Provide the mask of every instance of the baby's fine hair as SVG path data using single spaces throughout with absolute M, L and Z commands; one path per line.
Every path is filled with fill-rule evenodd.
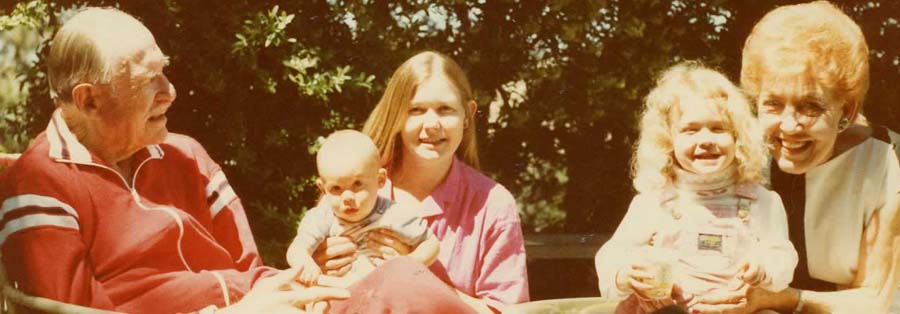
M 687 105 L 682 101 L 689 98 L 704 99 L 716 105 L 725 118 L 735 140 L 735 161 L 738 171 L 738 182 L 761 182 L 766 157 L 759 129 L 751 107 L 742 91 L 732 83 L 722 74 L 695 61 L 686 61 L 678 64 L 663 72 L 656 81 L 656 86 L 645 99 L 639 126 L 640 134 L 632 161 L 632 175 L 635 189 L 640 192 L 646 192 L 662 189 L 674 182 L 676 162 L 674 155 L 672 130 L 676 122 L 671 119 L 680 116 L 680 106 Z
M 317 153 L 317 166 L 320 173 L 324 165 L 323 164 L 329 162 L 348 162 L 352 160 L 369 163 L 378 168 L 379 160 L 378 150 L 373 141 L 365 134 L 355 130 L 346 129 L 333 132 L 327 137 L 320 148 Z

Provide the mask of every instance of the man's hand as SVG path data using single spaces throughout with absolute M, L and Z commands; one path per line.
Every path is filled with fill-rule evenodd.
M 335 276 L 341 276 L 350 271 L 352 262 L 355 260 L 357 248 L 350 238 L 344 237 L 327 237 L 312 254 L 313 258 L 324 274 Z
M 297 269 L 283 271 L 277 275 L 260 280 L 239 302 L 215 312 L 219 314 L 242 314 L 261 313 L 284 314 L 301 314 L 306 312 L 300 310 L 307 304 L 328 299 L 345 299 L 350 297 L 350 293 L 345 289 L 336 288 L 314 287 L 297 290 L 290 289 L 291 284 L 298 275 Z

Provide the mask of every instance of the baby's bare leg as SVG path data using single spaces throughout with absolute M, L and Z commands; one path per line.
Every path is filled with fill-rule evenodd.
M 765 309 L 764 310 L 760 310 L 754 313 L 755 314 L 780 314 L 777 311 Z

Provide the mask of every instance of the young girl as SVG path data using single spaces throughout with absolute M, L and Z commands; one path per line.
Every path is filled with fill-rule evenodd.
M 618 313 L 647 313 L 672 305 L 685 309 L 698 300 L 691 296 L 708 294 L 717 289 L 745 289 L 753 285 L 774 291 L 782 290 L 790 283 L 798 255 L 788 239 L 786 215 L 779 196 L 760 185 L 765 156 L 748 103 L 738 89 L 721 74 L 696 63 L 687 62 L 677 65 L 665 72 L 647 97 L 640 125 L 640 137 L 633 162 L 634 185 L 638 192 L 613 237 L 598 252 L 595 260 L 602 295 L 611 299 L 627 299 L 619 304 Z

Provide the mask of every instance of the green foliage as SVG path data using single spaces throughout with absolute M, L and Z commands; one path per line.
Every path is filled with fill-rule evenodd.
M 115 5 L 141 19 L 154 34 L 163 51 L 172 58 L 166 74 L 178 90 L 178 98 L 170 111 L 169 129 L 196 137 L 222 165 L 245 205 L 259 245 L 268 263 L 282 267 L 284 250 L 294 234 L 295 223 L 316 201 L 314 154 L 321 138 L 336 129 L 359 128 L 378 100 L 390 75 L 403 60 L 422 50 L 433 49 L 449 55 L 467 71 L 480 106 L 476 121 L 484 170 L 516 194 L 527 232 L 612 232 L 633 195 L 629 177 L 629 162 L 636 133 L 635 118 L 657 72 L 681 60 L 698 59 L 723 70 L 732 79 L 738 78 L 743 42 L 755 22 L 766 12 L 784 1 L 586 0 L 518 0 L 496 1 L 420 0 L 228 1 L 228 5 L 210 1 L 88 1 L 0 3 L 0 26 L 5 31 L 0 51 L 17 50 L 12 67 L 4 64 L 0 95 L 4 100 L 0 122 L 3 134 L 1 150 L 18 151 L 45 126 L 53 107 L 49 100 L 44 61 L 47 51 L 45 41 L 71 8 L 86 5 Z M 872 85 L 865 111 L 871 120 L 900 130 L 900 90 L 893 87 L 900 78 L 900 51 L 896 47 L 900 33 L 900 1 L 847 1 L 842 3 L 860 24 L 872 49 Z M 37 29 L 31 43 L 11 41 L 8 31 L 14 26 Z
M 242 55 L 251 54 L 255 54 L 256 49 L 272 46 L 280 46 L 282 41 L 286 41 L 285 28 L 294 20 L 295 14 L 288 14 L 283 11 L 279 13 L 279 8 L 276 4 L 270 11 L 257 13 L 253 19 L 245 20 L 241 32 L 235 35 L 237 39 L 234 45 L 233 51 Z M 296 39 L 290 39 L 291 42 L 296 42 Z
M 33 29 L 40 29 L 45 27 L 49 22 L 48 5 L 42 1 L 38 0 L 18 3 L 10 13 L 6 15 L 0 16 L 0 31 L 7 31 L 16 28 L 23 27 Z
M 50 35 L 50 17 L 48 5 L 42 1 L 35 0 L 16 4 L 9 14 L 0 15 L 0 132 L 0 152 L 20 152 L 25 148 L 33 135 L 25 131 L 22 126 L 29 124 L 29 114 L 23 104 L 27 98 L 30 85 L 29 79 L 37 79 L 43 77 L 43 73 L 33 65 L 37 60 L 35 53 L 41 46 L 46 37 Z

